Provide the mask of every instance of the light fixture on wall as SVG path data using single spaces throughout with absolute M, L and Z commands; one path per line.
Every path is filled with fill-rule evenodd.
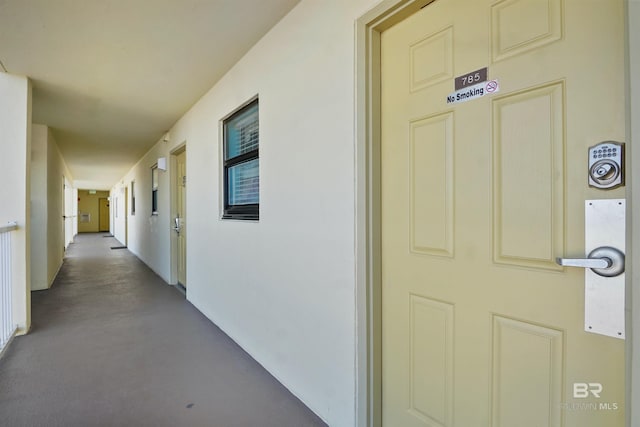
M 170 140 L 170 134 L 168 130 L 163 136 L 162 139 L 163 142 L 169 142 Z
M 157 164 L 157 168 L 160 170 L 166 171 L 167 169 L 167 161 L 166 157 L 160 157 L 162 158 L 158 158 Z

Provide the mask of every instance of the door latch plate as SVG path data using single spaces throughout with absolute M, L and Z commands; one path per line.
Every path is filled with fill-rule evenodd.
M 613 277 L 604 277 L 595 273 L 590 269 L 585 269 L 585 331 L 621 339 L 625 339 L 625 272 Z M 624 253 L 625 249 L 625 214 L 626 204 L 624 199 L 608 199 L 604 200 L 585 200 L 585 252 L 589 253 L 599 247 L 613 247 Z

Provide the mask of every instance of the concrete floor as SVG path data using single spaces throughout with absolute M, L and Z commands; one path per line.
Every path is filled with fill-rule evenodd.
M 15 339 L 0 362 L 0 426 L 200 426 L 223 427 L 297 427 L 326 425 L 228 337 L 192 306 L 176 288 L 169 286 L 126 249 L 110 250 L 119 242 L 101 234 L 83 234 L 68 249 L 64 264 L 51 290 L 32 293 L 32 329 L 30 334 Z

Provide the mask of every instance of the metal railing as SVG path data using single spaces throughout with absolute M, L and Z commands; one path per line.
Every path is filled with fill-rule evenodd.
M 11 251 L 11 232 L 18 228 L 17 223 L 13 222 L 0 227 L 0 356 L 4 350 L 14 336 L 17 326 L 13 321 L 12 298 L 12 277 L 11 266 L 12 262 Z

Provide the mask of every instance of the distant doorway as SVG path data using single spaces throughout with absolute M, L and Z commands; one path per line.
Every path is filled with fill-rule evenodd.
M 99 232 L 106 232 L 110 231 L 109 229 L 110 221 L 109 210 L 110 212 L 109 206 L 109 202 L 108 198 L 99 198 Z

